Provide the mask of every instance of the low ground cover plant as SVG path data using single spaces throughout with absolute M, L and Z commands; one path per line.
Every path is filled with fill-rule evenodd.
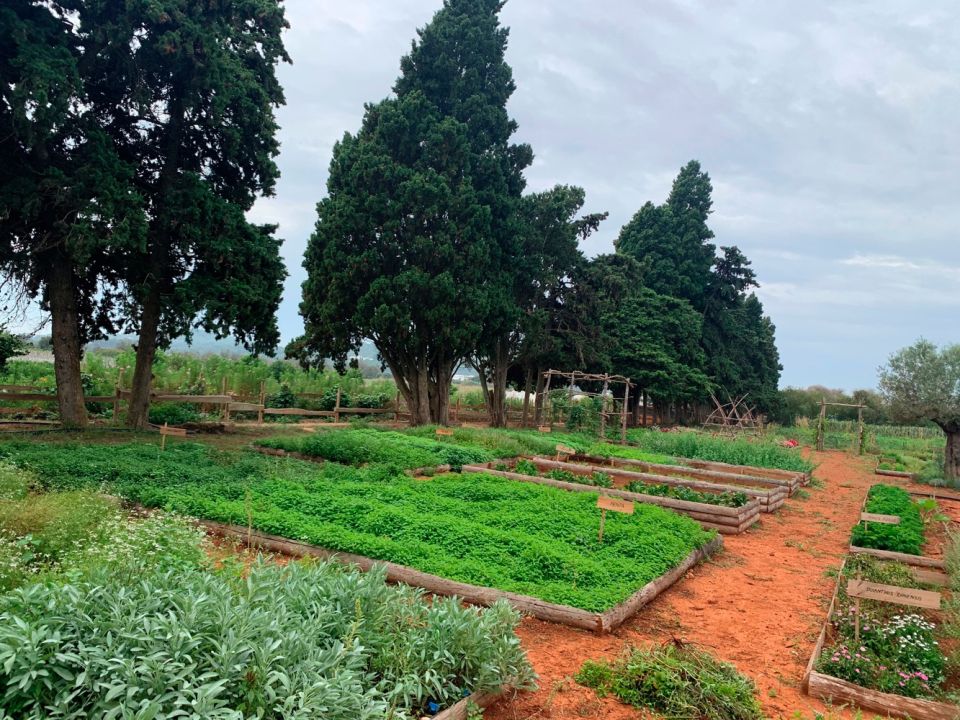
M 921 554 L 924 541 L 924 524 L 920 507 L 905 490 L 894 486 L 880 484 L 872 486 L 868 492 L 865 511 L 870 513 L 900 516 L 900 524 L 896 525 L 876 523 L 859 523 L 853 527 L 851 542 L 855 546 L 917 555 Z
M 778 444 L 772 439 L 735 439 L 723 438 L 696 431 L 666 432 L 650 429 L 636 429 L 628 431 L 628 440 L 644 451 L 681 458 L 686 458 L 803 472 L 810 472 L 814 465 L 802 457 L 799 448 L 787 448 Z
M 363 428 L 365 429 L 320 430 L 306 437 L 293 437 L 273 438 L 256 441 L 259 446 L 281 449 L 331 461 L 356 466 L 372 463 L 386 463 L 405 469 L 444 465 L 459 467 L 465 464 L 490 461 L 495 458 L 487 451 L 481 448 L 452 444 L 428 438 L 408 435 L 402 433 Z
M 841 578 L 837 609 L 833 617 L 827 643 L 816 665 L 820 672 L 872 689 L 910 697 L 938 697 L 944 693 L 947 664 L 937 638 L 940 631 L 928 611 L 868 600 L 861 600 L 859 643 L 855 638 L 855 610 L 853 600 L 846 595 L 847 581 L 858 576 L 871 582 L 908 587 L 920 587 L 906 566 L 857 555 L 849 557 Z
M 703 492 L 680 486 L 632 481 L 627 485 L 627 489 L 634 492 L 670 498 L 692 502 L 703 503 L 725 507 L 736 508 L 742 507 L 748 503 L 750 498 L 744 492 L 728 491 L 717 493 Z
M 753 682 L 739 673 L 732 665 L 719 661 L 709 654 L 691 645 L 673 641 L 662 645 L 645 648 L 629 648 L 613 662 L 586 661 L 575 677 L 577 682 L 593 689 L 602 697 L 611 695 L 634 707 L 650 709 L 667 718 L 696 718 L 700 720 L 760 720 L 763 716 Z
M 658 507 L 640 505 L 633 516 L 608 517 L 603 544 L 596 543 L 599 519 L 594 493 L 576 493 L 480 474 L 446 474 L 423 480 L 412 479 L 384 465 L 358 469 L 330 463 L 324 465 L 248 453 L 218 453 L 190 443 L 171 444 L 163 454 L 151 445 L 99 446 L 0 443 L 0 454 L 16 452 L 18 461 L 30 466 L 44 484 L 77 487 L 102 487 L 147 505 L 238 525 L 252 524 L 257 529 L 333 549 L 399 563 L 455 580 L 517 592 L 591 611 L 605 611 L 681 562 L 689 553 L 715 537 L 693 521 Z
M 596 435 L 562 432 L 542 433 L 534 429 L 501 429 L 462 427 L 453 429 L 453 435 L 444 438 L 443 442 L 488 450 L 495 458 L 510 458 L 525 455 L 553 455 L 557 444 L 562 443 L 582 453 L 596 444 Z M 424 426 L 402 430 L 403 434 L 426 438 L 435 438 L 436 426 Z
M 154 569 L 134 579 L 115 575 L 109 564 L 103 563 L 69 582 L 33 584 L 0 596 L 0 704 L 6 717 L 166 717 L 241 718 L 413 719 L 449 706 L 474 690 L 495 689 L 509 681 L 529 688 L 534 676 L 514 632 L 520 618 L 505 602 L 484 610 L 461 607 L 455 599 L 427 601 L 418 590 L 386 585 L 382 569 L 365 574 L 331 564 L 255 565 L 246 577 L 194 568 Z
M 650 483 L 634 480 L 627 484 L 625 489 L 637 493 L 733 508 L 738 508 L 748 504 L 750 497 L 744 493 L 733 491 L 718 493 L 701 492 L 689 488 L 656 483 Z M 582 475 L 563 469 L 553 469 L 545 473 L 540 473 L 534 462 L 522 458 L 515 463 L 514 471 L 520 474 L 534 476 L 541 476 L 557 480 L 606 488 L 614 487 L 609 474 L 596 470 L 589 475 Z

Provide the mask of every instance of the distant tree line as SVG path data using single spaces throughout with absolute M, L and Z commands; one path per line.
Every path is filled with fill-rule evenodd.
M 341 370 L 367 337 L 372 340 L 411 410 L 412 423 L 447 423 L 452 376 L 463 362 L 478 370 L 492 424 L 506 424 L 505 388 L 542 390 L 542 371 L 550 367 L 622 374 L 635 381 L 634 409 L 643 397 L 682 416 L 709 401 L 710 394 L 750 395 L 751 403 L 767 413 L 777 408 L 780 367 L 774 327 L 752 289 L 758 285 L 749 261 L 735 246 L 715 247 L 708 221 L 712 206 L 710 178 L 695 161 L 682 168 L 664 204 L 646 203 L 620 232 L 615 253 L 588 259 L 578 246 L 606 217 L 606 213 L 583 214 L 585 191 L 565 184 L 540 192 L 526 192 L 524 171 L 533 161 L 532 147 L 512 141 L 517 127 L 505 108 L 515 86 L 505 55 L 509 32 L 498 23 L 502 0 L 447 0 L 401 60 L 401 70 L 390 98 L 367 105 L 361 128 L 335 145 L 325 197 L 318 204 L 318 219 L 306 253 L 302 304 L 306 332 L 287 349 L 307 367 L 331 358 Z

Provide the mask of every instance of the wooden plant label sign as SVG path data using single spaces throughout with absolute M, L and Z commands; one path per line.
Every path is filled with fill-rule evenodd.
M 568 446 L 561 444 L 556 444 L 556 451 L 558 455 L 564 455 L 571 456 L 576 454 L 576 450 Z
M 883 524 L 899 525 L 901 521 L 900 516 L 879 514 L 864 512 L 861 515 L 861 520 L 865 522 L 871 522 Z
M 597 507 L 603 510 L 607 510 L 627 514 L 634 514 L 635 510 L 635 506 L 634 502 L 615 498 L 604 495 L 599 495 L 597 503 Z
M 169 427 L 166 424 L 160 428 L 160 434 L 164 436 L 187 437 L 187 430 L 183 428 Z
M 538 431 L 542 433 L 550 433 L 551 431 L 551 427 L 549 426 L 538 426 Z
M 850 597 L 868 599 L 909 606 L 931 609 L 941 609 L 941 595 L 937 592 L 920 590 L 851 579 L 847 586 L 847 593 Z
M 445 428 L 436 428 L 436 435 L 442 437 L 451 436 L 455 433 L 453 430 Z

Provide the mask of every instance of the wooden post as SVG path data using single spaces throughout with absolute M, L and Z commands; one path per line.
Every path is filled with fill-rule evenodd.
M 648 397 L 645 389 L 642 395 L 642 426 L 645 428 L 647 425 L 648 401 Z
M 224 422 L 229 422 L 230 418 L 229 402 L 223 404 L 222 408 L 221 417 Z M 221 395 L 227 395 L 227 379 L 225 374 L 222 379 L 221 388 Z
M 122 390 L 124 370 L 121 366 L 118 370 L 118 374 L 117 383 L 115 389 L 115 395 L 113 405 L 113 422 L 116 426 L 119 424 L 120 404 L 122 397 Z
M 262 425 L 264 422 L 265 398 L 265 381 L 260 381 L 259 396 L 258 424 Z
M 626 444 L 627 440 L 627 417 L 630 393 L 630 380 L 628 377 L 625 385 L 621 424 L 621 443 Z
M 395 397 L 395 421 L 399 423 L 400 415 L 400 406 L 401 394 L 398 390 Z
M 164 422 L 163 430 L 161 433 L 161 450 L 165 450 L 166 435 L 166 431 L 168 427 L 168 422 Z
M 341 401 L 342 391 L 340 387 L 338 387 L 336 397 L 334 412 L 334 423 L 340 423 L 340 405 Z
M 826 403 L 825 398 L 821 398 L 820 411 L 818 419 L 816 444 L 816 448 L 819 452 L 824 450 L 825 419 L 826 411 Z
M 600 521 L 598 539 L 598 543 L 602 543 L 604 531 L 606 512 L 607 512 L 605 508 L 601 510 L 601 517 Z
M 552 377 L 552 369 L 547 376 L 547 379 L 544 391 L 544 397 L 542 405 L 543 411 L 547 416 L 548 421 L 547 424 L 552 432 L 552 427 L 553 423 L 552 418 L 552 407 L 547 408 L 550 402 L 549 398 L 549 394 Z
M 865 437 L 863 417 L 863 406 L 858 407 L 858 454 L 863 455 L 865 451 Z
M 606 395 L 608 388 L 609 378 L 605 376 L 605 378 L 601 393 L 601 412 L 600 435 L 600 439 L 605 439 L 606 423 Z
M 457 400 L 454 411 L 454 423 L 459 425 L 459 413 L 460 413 L 462 397 L 458 392 Z

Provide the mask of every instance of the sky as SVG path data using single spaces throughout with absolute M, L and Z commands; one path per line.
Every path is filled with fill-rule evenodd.
M 507 56 L 517 87 L 508 109 L 520 126 L 515 140 L 532 145 L 536 158 L 526 174 L 528 191 L 540 191 L 559 183 L 580 185 L 587 193 L 585 212 L 609 211 L 609 220 L 582 246 L 588 257 L 611 251 L 620 229 L 645 201 L 663 202 L 680 167 L 697 158 L 714 182 L 714 211 L 710 221 L 718 245 L 737 245 L 752 261 L 761 285 L 757 292 L 776 326 L 783 371 L 781 386 L 874 387 L 878 368 L 892 352 L 922 336 L 937 343 L 960 342 L 960 132 L 960 24 L 953 0 L 839 0 L 799 3 L 794 0 L 550 0 L 508 0 L 500 17 L 511 33 Z M 334 142 L 361 125 L 364 105 L 387 97 L 417 28 L 426 25 L 443 0 L 285 0 L 290 28 L 284 39 L 293 63 L 279 68 L 287 103 L 279 110 L 281 178 L 274 197 L 258 201 L 251 219 L 279 223 L 289 273 L 279 319 L 285 342 L 301 332 L 299 305 L 303 253 L 322 197 Z

